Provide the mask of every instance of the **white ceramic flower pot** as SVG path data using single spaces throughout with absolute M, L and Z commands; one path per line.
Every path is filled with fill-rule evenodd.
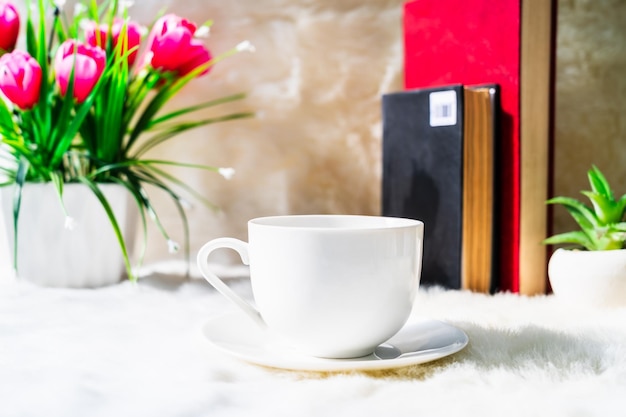
M 26 183 L 23 192 L 18 227 L 18 261 L 17 276 L 43 286 L 62 287 L 97 287 L 115 283 L 126 275 L 122 252 L 112 226 L 103 207 L 91 190 L 82 184 L 65 184 L 63 196 L 67 211 L 74 221 L 73 230 L 66 227 L 66 218 L 52 184 Z M 100 188 L 108 200 L 116 216 L 129 250 L 133 245 L 138 213 L 131 195 L 123 186 L 116 184 L 99 184 Z M 2 206 L 9 251 L 12 259 L 13 251 L 13 217 L 12 210 L 14 186 L 1 188 Z
M 550 258 L 548 272 L 551 286 L 556 297 L 563 301 L 580 305 L 588 305 L 602 307 L 626 306 L 626 249 L 605 251 L 588 251 L 557 249 Z

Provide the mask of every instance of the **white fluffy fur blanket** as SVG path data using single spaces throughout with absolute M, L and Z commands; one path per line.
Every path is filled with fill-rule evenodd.
M 41 289 L 23 282 L 0 285 L 0 415 L 4 417 L 105 416 L 153 417 L 198 416 L 464 416 L 624 416 L 626 405 L 626 309 L 594 310 L 563 305 L 552 296 L 528 298 L 509 294 L 490 296 L 434 288 L 421 290 L 415 316 L 441 319 L 464 329 L 471 341 L 464 351 L 432 363 L 383 372 L 305 373 L 273 370 L 246 364 L 209 349 L 200 336 L 200 326 L 210 317 L 233 308 L 203 280 L 195 279 L 188 281 L 154 273 L 135 286 L 127 282 L 96 290 Z M 250 291 L 246 281 L 233 281 L 238 291 Z

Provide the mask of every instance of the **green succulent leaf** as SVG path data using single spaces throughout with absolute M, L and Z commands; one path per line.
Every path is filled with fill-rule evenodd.
M 616 203 L 616 207 L 620 214 L 619 216 L 619 220 L 617 221 L 623 221 L 626 213 L 626 195 L 625 193 Z
M 622 249 L 624 240 L 623 233 L 611 232 L 607 232 L 602 238 L 597 240 L 592 250 L 598 250 L 602 251 L 607 250 L 613 250 Z
M 572 244 L 581 246 L 589 250 L 594 250 L 595 245 L 593 241 L 582 231 L 573 231 L 552 236 L 544 240 L 543 243 L 547 245 L 568 244 Z
M 618 231 L 625 232 L 626 232 L 626 222 L 619 222 L 621 223 L 617 223 L 611 226 L 614 229 Z
M 547 201 L 548 204 L 559 204 L 564 206 L 570 214 L 583 230 L 590 230 L 596 227 L 600 226 L 598 219 L 592 210 L 587 206 L 575 199 L 568 197 L 556 197 Z
M 592 190 L 580 192 L 590 200 L 593 210 L 579 201 L 568 197 L 556 197 L 547 201 L 548 204 L 559 204 L 564 206 L 580 226 L 581 230 L 556 235 L 544 240 L 544 244 L 576 244 L 593 251 L 623 249 L 626 243 L 626 223 L 624 219 L 626 208 L 626 194 L 616 201 L 612 190 L 606 178 L 594 164 L 587 174 Z
M 589 191 L 582 191 L 581 193 L 587 197 L 592 203 L 596 217 L 601 225 L 606 225 L 620 221 L 622 215 L 622 211 L 616 202 L 601 194 L 594 193 Z
M 608 182 L 605 177 L 599 169 L 594 165 L 593 165 L 591 170 L 588 173 L 588 178 L 593 191 L 596 193 L 601 195 L 612 201 L 614 200 L 613 194 Z

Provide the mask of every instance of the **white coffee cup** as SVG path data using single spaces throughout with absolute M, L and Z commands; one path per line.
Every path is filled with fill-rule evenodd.
M 399 331 L 410 315 L 419 285 L 422 259 L 423 223 L 416 220 L 386 217 L 342 215 L 296 215 L 257 218 L 248 222 L 249 243 L 234 238 L 219 238 L 206 243 L 199 251 L 197 260 L 200 271 L 211 284 L 257 323 L 277 335 L 295 350 L 314 356 L 332 358 L 348 358 L 368 355 L 379 345 Z M 250 265 L 250 278 L 256 308 L 235 293 L 211 271 L 207 262 L 209 254 L 219 248 L 231 248 L 239 253 L 244 264 Z

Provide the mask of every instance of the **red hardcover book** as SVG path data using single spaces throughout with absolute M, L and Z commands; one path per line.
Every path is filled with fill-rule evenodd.
M 500 135 L 497 152 L 498 229 L 501 243 L 498 250 L 499 270 L 499 290 L 530 294 L 546 292 L 547 253 L 541 242 L 547 234 L 548 214 L 545 202 L 549 194 L 552 136 L 552 131 L 555 19 L 555 0 L 413 0 L 404 5 L 405 89 L 411 89 L 458 83 L 467 84 L 499 83 L 501 95 Z

